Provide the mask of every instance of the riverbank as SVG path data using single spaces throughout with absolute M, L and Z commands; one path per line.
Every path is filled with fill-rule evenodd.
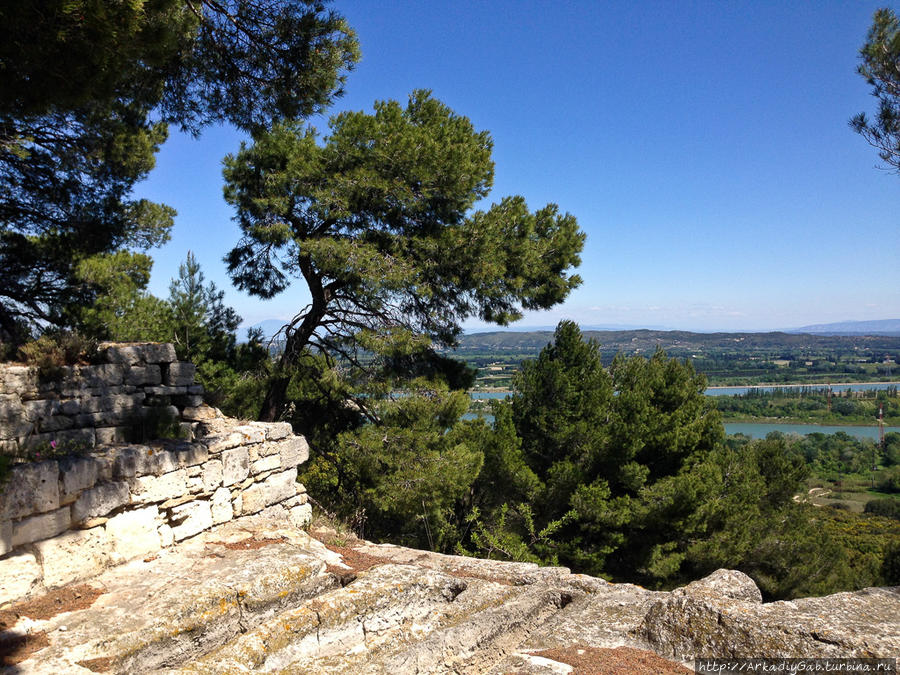
M 888 380 L 873 380 L 869 381 L 837 382 L 839 381 L 820 382 L 782 383 L 766 383 L 753 385 L 739 384 L 720 384 L 707 386 L 707 390 L 735 389 L 735 388 L 750 389 L 800 388 L 804 387 L 819 388 L 834 387 L 838 386 L 843 387 L 879 385 L 879 388 L 893 386 L 900 388 L 900 382 Z
M 723 422 L 729 424 L 767 424 L 776 425 L 780 424 L 789 425 L 823 426 L 846 427 L 865 427 L 878 428 L 877 422 L 865 421 L 850 421 L 828 418 L 772 417 L 737 416 L 731 417 L 723 415 Z M 885 428 L 892 427 L 900 427 L 900 419 L 894 418 L 885 418 L 884 422 Z

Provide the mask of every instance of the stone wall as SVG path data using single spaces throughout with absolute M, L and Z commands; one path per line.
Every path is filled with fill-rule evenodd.
M 307 523 L 311 514 L 304 488 L 297 480 L 297 466 L 308 459 L 309 449 L 304 437 L 294 436 L 288 423 L 240 423 L 201 403 L 193 378 L 193 365 L 175 362 L 171 345 L 107 346 L 108 364 L 70 368 L 61 383 L 40 383 L 20 366 L 6 367 L 1 374 L 7 405 L 32 416 L 26 421 L 39 432 L 10 439 L 19 447 L 47 435 L 58 441 L 61 430 L 86 440 L 77 453 L 14 464 L 0 491 L 0 603 L 93 576 L 106 567 L 139 557 L 150 557 L 174 543 L 243 515 L 282 512 L 299 528 Z M 194 437 L 190 440 L 163 440 L 140 443 L 114 443 L 119 433 L 128 431 L 128 415 L 151 406 L 173 406 Z M 3 429 L 23 429 L 14 416 L 7 415 Z M 45 431 L 62 418 L 70 420 L 69 426 L 53 432 Z M 22 382 L 22 390 L 14 391 L 11 382 Z
M 50 380 L 42 378 L 36 368 L 20 365 L 0 364 L 0 454 L 14 455 L 48 446 L 64 444 L 77 449 L 91 448 L 111 443 L 142 441 L 162 421 L 182 418 L 182 435 L 188 437 L 196 428 L 193 412 L 202 404 L 203 388 L 194 381 L 195 365 L 178 361 L 173 345 L 164 343 L 108 344 L 101 345 L 96 364 L 61 368 L 61 377 Z

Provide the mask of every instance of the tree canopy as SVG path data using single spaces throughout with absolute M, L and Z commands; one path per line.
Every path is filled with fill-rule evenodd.
M 0 321 L 0 340 L 43 326 L 68 324 L 70 308 L 87 306 L 99 290 L 95 280 L 116 275 L 84 275 L 84 267 L 94 258 L 127 248 L 135 255 L 166 240 L 175 211 L 165 206 L 131 198 L 131 188 L 150 171 L 170 122 L 193 134 L 212 122 L 227 122 L 248 131 L 265 127 L 273 118 L 302 116 L 320 111 L 340 93 L 344 75 L 358 57 L 356 39 L 341 17 L 313 0 L 155 0 L 109 3 L 84 0 L 25 0 L 0 7 Z
M 852 128 L 859 133 L 878 150 L 878 154 L 886 164 L 900 172 L 900 20 L 890 8 L 883 8 L 876 11 L 866 42 L 860 50 L 860 63 L 858 71 L 872 87 L 872 95 L 878 99 L 878 110 L 873 120 L 864 113 L 859 113 L 850 122 Z
M 415 91 L 405 107 L 394 101 L 376 102 L 374 113 L 345 112 L 330 119 L 328 136 L 320 142 L 314 129 L 292 121 L 277 123 L 268 131 L 255 134 L 254 143 L 225 158 L 226 200 L 235 207 L 243 237 L 226 259 L 235 285 L 259 297 L 270 297 L 286 289 L 294 278 L 303 280 L 311 300 L 287 326 L 282 366 L 295 363 L 306 348 L 314 348 L 357 365 L 362 351 L 397 359 L 434 356 L 433 347 L 453 345 L 467 316 L 501 324 L 520 318 L 523 309 L 547 308 L 562 301 L 581 279 L 567 271 L 578 263 L 584 239 L 574 217 L 551 204 L 532 213 L 521 196 L 506 197 L 485 210 L 471 210 L 478 201 L 488 195 L 493 180 L 492 139 L 425 91 Z M 283 405 L 287 378 L 275 383 L 264 406 L 263 417 L 272 419 Z

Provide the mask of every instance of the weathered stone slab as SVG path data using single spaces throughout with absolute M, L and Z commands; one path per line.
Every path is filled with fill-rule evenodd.
M 113 467 L 113 475 L 117 478 L 125 478 L 139 476 L 164 474 L 179 468 L 178 455 L 173 451 L 141 445 L 137 445 L 121 449 L 115 459 Z
M 126 371 L 125 376 L 125 383 L 129 385 L 159 385 L 162 381 L 162 376 L 160 366 L 155 365 L 137 366 L 133 366 Z
M 5 520 L 0 522 L 0 556 L 4 555 L 12 549 L 12 525 L 11 521 Z
M 22 413 L 25 419 L 31 422 L 37 421 L 55 414 L 59 411 L 59 401 L 56 399 L 44 399 L 40 400 L 35 400 L 27 401 L 22 404 Z
M 196 466 L 205 463 L 209 458 L 209 452 L 206 446 L 199 443 L 190 443 L 180 447 L 177 451 L 177 462 L 180 467 Z
M 157 477 L 152 475 L 138 477 L 134 482 L 132 488 L 133 502 L 138 503 L 160 502 L 179 497 L 187 492 L 187 475 L 185 469 L 179 469 Z
M 267 471 L 271 471 L 282 467 L 279 455 L 269 455 L 258 459 L 251 464 L 251 474 L 256 475 Z
M 146 386 L 144 389 L 148 397 L 151 396 L 161 397 L 182 395 L 186 393 L 186 387 L 180 386 L 172 386 L 160 385 L 158 386 Z
M 26 596 L 39 588 L 41 580 L 41 568 L 35 556 L 30 552 L 21 551 L 13 554 L 7 558 L 0 560 L 0 604 L 13 601 Z
M 109 539 L 104 527 L 96 527 L 91 529 L 66 532 L 60 536 L 37 543 L 35 547 L 43 566 L 43 584 L 48 588 L 60 586 L 99 574 L 108 564 Z
M 113 387 L 123 384 L 125 369 L 122 365 L 113 363 L 107 363 L 99 365 L 83 366 L 78 370 L 78 376 L 81 380 L 82 386 L 90 388 L 96 388 Z
M 4 423 L 0 424 L 0 438 L 7 440 L 19 439 L 27 437 L 35 431 L 35 423 L 29 422 L 23 418 L 18 418 Z
M 40 462 L 14 465 L 12 474 L 0 493 L 0 519 L 17 519 L 34 514 L 59 509 L 59 465 L 54 461 Z
M 146 556 L 159 550 L 161 546 L 159 534 L 157 528 L 158 509 L 153 505 L 139 509 L 125 511 L 112 518 L 106 523 L 105 527 L 113 554 L 110 558 L 110 562 L 116 564 L 140 556 Z
M 240 425 L 233 428 L 234 432 L 241 434 L 243 444 L 252 444 L 261 443 L 266 440 L 266 434 L 265 429 L 254 425 Z
M 215 459 L 207 462 L 202 466 L 202 479 L 205 490 L 210 492 L 222 485 L 223 475 L 223 468 L 221 460 Z
M 169 510 L 169 516 L 175 542 L 197 534 L 213 526 L 213 518 L 209 501 L 203 500 L 195 500 L 173 508 Z
M 214 525 L 226 522 L 232 519 L 234 514 L 232 506 L 230 489 L 223 487 L 219 487 L 212 496 L 211 505 L 211 512 Z
M 105 427 L 95 428 L 96 445 L 105 445 L 122 444 L 128 442 L 131 435 L 131 428 L 126 426 L 111 426 Z
M 185 362 L 176 362 L 170 364 L 165 375 L 164 380 L 165 385 L 176 387 L 193 385 L 196 372 L 196 367 L 193 363 Z
M 12 548 L 55 536 L 69 528 L 71 524 L 70 508 L 68 506 L 57 510 L 30 517 L 13 523 L 12 542 Z
M 38 385 L 37 371 L 33 368 L 26 366 L 5 366 L 0 373 L 2 380 L 3 389 L 7 392 L 19 392 L 32 390 L 36 390 Z
M 306 439 L 302 436 L 294 436 L 280 442 L 279 453 L 281 464 L 281 468 L 285 469 L 296 466 L 307 461 L 309 457 L 309 447 Z
M 63 415 L 54 415 L 50 417 L 42 419 L 37 422 L 39 431 L 43 433 L 60 431 L 61 430 L 70 429 L 75 425 L 75 421 L 70 417 Z
M 143 392 L 129 394 L 111 394 L 98 396 L 88 397 L 81 400 L 80 406 L 82 413 L 115 412 L 119 413 L 130 412 L 134 413 L 139 410 L 143 403 L 145 396 Z
M 255 446 L 259 456 L 263 456 L 278 455 L 280 452 L 282 441 L 267 441 L 267 442 L 257 446 Z
M 272 441 L 282 439 L 293 434 L 293 430 L 291 424 L 287 422 L 264 423 L 260 422 L 256 422 L 253 424 L 263 426 L 266 430 L 266 439 Z
M 59 504 L 68 504 L 76 500 L 81 492 L 92 487 L 97 482 L 99 463 L 90 457 L 68 457 L 59 460 Z
M 289 470 L 274 474 L 261 483 L 256 483 L 245 490 L 242 496 L 242 514 L 248 514 L 255 513 L 268 506 L 295 496 L 295 485 L 297 474 L 296 468 Z
M 289 511 L 289 517 L 292 524 L 299 528 L 305 528 L 311 522 L 312 516 L 312 509 L 310 504 L 304 504 L 291 508 Z
M 106 516 L 116 509 L 129 503 L 131 497 L 128 484 L 124 482 L 106 482 L 99 485 L 82 493 L 72 507 L 72 522 L 80 523 L 91 518 Z
M 204 421 L 213 419 L 217 417 L 217 412 L 215 408 L 205 405 L 199 405 L 197 406 L 186 406 L 182 412 L 182 419 L 189 421 Z
M 219 433 L 214 433 L 206 436 L 201 439 L 204 444 L 208 447 L 210 453 L 218 453 L 222 451 L 240 446 L 243 442 L 243 438 L 241 434 L 237 433 L 232 433 L 230 430 Z
M 174 347 L 171 343 L 146 343 L 124 344 L 102 343 L 99 348 L 109 363 L 118 363 L 132 365 L 143 363 L 150 364 L 174 362 L 177 358 Z
M 223 485 L 228 486 L 239 482 L 245 479 L 249 474 L 249 455 L 247 449 L 242 447 L 222 451 L 223 475 Z

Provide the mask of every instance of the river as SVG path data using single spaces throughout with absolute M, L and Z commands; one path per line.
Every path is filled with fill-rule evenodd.
M 804 435 L 814 433 L 831 434 L 841 432 L 860 439 L 879 439 L 879 431 L 877 426 L 816 425 L 808 424 L 742 423 L 725 423 L 726 434 L 742 434 L 755 438 L 765 438 L 767 434 L 777 431 L 782 433 Z M 831 385 L 834 392 L 850 389 L 854 391 L 881 390 L 900 385 L 900 383 L 860 383 L 837 385 Z M 719 387 L 707 389 L 706 394 L 712 396 L 745 394 L 751 387 Z M 477 400 L 494 399 L 502 399 L 508 396 L 509 392 L 473 392 L 469 392 L 472 398 Z M 778 387 L 753 387 L 751 388 L 765 391 L 779 388 L 811 386 L 817 385 L 783 385 Z M 885 433 L 900 432 L 900 427 L 885 427 Z M 493 422 L 493 416 L 486 414 L 482 415 L 488 422 Z M 465 417 L 469 419 L 478 418 L 477 414 L 469 413 Z
M 885 390 L 893 387 L 900 388 L 900 382 L 874 382 L 870 383 L 851 383 L 826 385 L 822 384 L 790 384 L 776 385 L 708 387 L 704 393 L 709 396 L 743 395 L 752 390 L 763 393 L 779 389 L 804 388 L 817 389 L 824 389 L 829 385 L 835 394 L 842 393 L 848 390 L 857 391 Z M 509 395 L 510 391 L 498 391 L 492 392 L 470 391 L 471 398 L 478 400 L 493 399 L 502 399 Z

